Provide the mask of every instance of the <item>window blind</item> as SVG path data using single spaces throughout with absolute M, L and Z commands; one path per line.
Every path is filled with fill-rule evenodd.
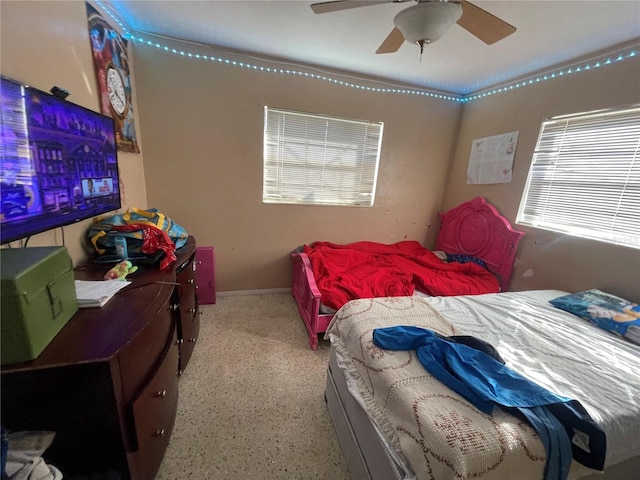
M 263 191 L 263 203 L 367 206 L 372 206 L 374 201 L 383 129 L 383 123 L 377 122 L 343 119 L 265 107 Z
M 636 248 L 640 248 L 640 105 L 553 118 L 543 121 L 516 220 L 521 224 Z

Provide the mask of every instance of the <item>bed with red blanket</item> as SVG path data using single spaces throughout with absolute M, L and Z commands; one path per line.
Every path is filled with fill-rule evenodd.
M 480 196 L 440 215 L 440 227 L 435 248 L 450 255 L 462 255 L 480 260 L 484 267 L 475 262 L 445 262 L 415 241 L 404 241 L 389 245 L 365 241 L 342 245 L 319 241 L 308 245 L 291 254 L 293 263 L 292 292 L 309 335 L 311 349 L 317 349 L 318 334 L 325 332 L 334 314 L 321 311 L 333 312 L 352 299 L 413 295 L 416 291 L 433 296 L 467 295 L 500 292 L 508 289 L 518 244 L 523 233 L 514 230 L 506 219 Z

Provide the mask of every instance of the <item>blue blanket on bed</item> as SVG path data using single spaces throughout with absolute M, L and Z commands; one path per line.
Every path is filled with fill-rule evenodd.
M 599 470 L 603 469 L 606 450 L 606 437 L 579 402 L 553 393 L 515 372 L 485 352 L 443 337 L 430 330 L 411 326 L 400 326 L 375 329 L 373 333 L 373 341 L 379 347 L 392 350 L 415 350 L 422 365 L 436 378 L 464 397 L 477 408 L 490 415 L 495 405 L 499 405 L 508 411 L 525 417 L 540 436 L 547 454 L 547 462 L 545 468 L 545 480 L 565 480 L 568 475 L 572 458 L 589 467 Z

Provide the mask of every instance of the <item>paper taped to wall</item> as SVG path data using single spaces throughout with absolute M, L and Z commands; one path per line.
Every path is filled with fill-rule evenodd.
M 518 139 L 519 131 L 477 139 L 473 139 L 467 173 L 467 184 L 486 184 L 507 183 L 511 182 L 512 176 L 512 166 Z

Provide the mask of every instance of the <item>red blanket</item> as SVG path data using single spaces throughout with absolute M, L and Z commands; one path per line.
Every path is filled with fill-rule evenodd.
M 369 242 L 360 242 L 344 245 L 333 244 L 328 242 L 315 242 L 310 246 L 304 245 L 304 251 L 309 257 L 317 285 L 321 293 L 321 303 L 337 310 L 350 300 L 358 298 L 369 298 L 389 296 L 411 296 L 415 289 L 433 296 L 467 295 L 499 292 L 499 283 L 494 275 L 476 263 L 446 263 L 415 241 L 403 241 L 391 245 Z

